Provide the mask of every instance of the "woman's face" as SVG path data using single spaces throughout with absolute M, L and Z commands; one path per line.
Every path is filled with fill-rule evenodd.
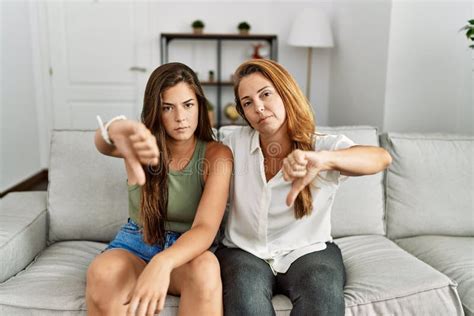
M 181 82 L 167 89 L 162 94 L 162 98 L 161 102 L 162 110 L 162 122 L 168 136 L 175 140 L 187 140 L 193 137 L 198 124 L 199 106 L 195 92 L 186 82 Z
M 268 136 L 274 135 L 286 122 L 286 111 L 282 99 L 275 89 L 272 83 L 261 74 L 257 72 L 249 75 L 241 79 L 238 90 L 238 96 L 244 112 L 245 116 L 253 128 L 263 135 Z

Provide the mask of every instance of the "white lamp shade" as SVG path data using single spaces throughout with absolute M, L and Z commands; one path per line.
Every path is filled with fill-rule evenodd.
M 328 18 L 324 12 L 314 9 L 306 9 L 296 17 L 289 34 L 288 44 L 292 46 L 313 47 L 333 47 L 333 38 Z

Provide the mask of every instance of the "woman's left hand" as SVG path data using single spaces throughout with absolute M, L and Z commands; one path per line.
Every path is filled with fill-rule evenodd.
M 160 262 L 152 260 L 145 268 L 139 277 L 137 281 L 134 289 L 130 295 L 129 305 L 127 311 L 127 315 L 135 315 L 139 316 L 150 315 L 161 312 L 164 308 L 165 301 L 170 282 L 170 275 L 172 269 L 163 262 Z
M 287 197 L 286 202 L 288 206 L 292 205 L 300 192 L 318 176 L 319 172 L 330 169 L 329 160 L 330 152 L 326 151 L 314 152 L 316 151 L 304 151 L 297 149 L 290 153 L 283 161 L 283 174 L 285 181 L 292 181 L 292 187 Z

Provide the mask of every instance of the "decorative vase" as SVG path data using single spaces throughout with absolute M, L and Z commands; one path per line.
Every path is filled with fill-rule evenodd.
M 225 106 L 224 111 L 224 113 L 227 118 L 233 123 L 234 123 L 238 120 L 240 116 L 236 108 L 236 105 L 233 103 L 229 103 Z

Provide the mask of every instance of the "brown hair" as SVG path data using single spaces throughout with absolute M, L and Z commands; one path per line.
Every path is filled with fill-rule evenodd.
M 197 77 L 193 70 L 187 66 L 181 63 L 169 63 L 161 66 L 154 70 L 149 79 L 145 91 L 143 109 L 141 115 L 141 120 L 156 138 L 159 151 L 160 151 L 160 157 L 158 166 L 152 166 L 150 165 L 145 168 L 146 182 L 141 191 L 140 219 L 143 225 L 144 231 L 144 241 L 150 244 L 158 243 L 163 244 L 165 229 L 164 224 L 167 216 L 168 194 L 168 178 L 169 150 L 166 144 L 167 135 L 161 119 L 162 113 L 162 95 L 166 89 L 172 87 L 181 82 L 187 83 L 191 89 L 195 92 L 198 104 L 198 124 L 194 134 L 198 138 L 204 141 L 212 141 L 214 137 L 212 129 L 207 112 L 207 100 L 204 95 L 203 90 Z
M 272 83 L 283 102 L 287 117 L 287 122 L 288 134 L 293 144 L 293 149 L 309 150 L 313 150 L 313 145 L 315 129 L 314 115 L 311 106 L 294 79 L 288 71 L 282 66 L 274 61 L 263 59 L 254 59 L 245 62 L 239 66 L 234 75 L 234 91 L 237 108 L 238 113 L 250 124 L 246 118 L 244 112 L 238 93 L 239 86 L 242 79 L 250 74 L 259 73 Z M 312 194 L 309 186 L 306 186 L 297 197 L 294 204 L 294 212 L 295 218 L 301 218 L 312 213 Z

